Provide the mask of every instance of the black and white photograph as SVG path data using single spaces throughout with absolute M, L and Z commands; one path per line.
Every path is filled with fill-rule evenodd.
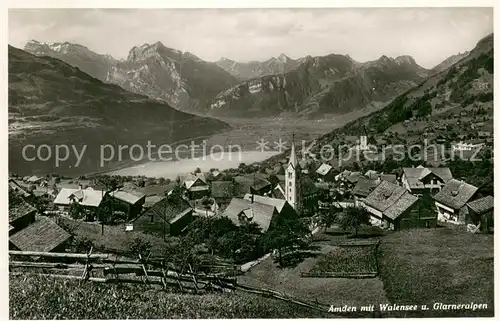
M 31 320 L 56 319 L 229 319 L 494 317 L 494 117 L 494 7 L 470 1 L 468 6 L 416 6 L 339 5 L 324 6 L 234 7 L 141 7 L 71 7 L 69 0 L 66 7 L 13 6 L 6 9 L 5 78 L 8 141 L 3 159 L 8 177 L 8 253 L 5 257 L 9 319 Z

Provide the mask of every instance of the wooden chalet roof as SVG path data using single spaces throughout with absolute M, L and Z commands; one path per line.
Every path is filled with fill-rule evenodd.
M 363 202 L 367 205 L 383 213 L 387 217 L 393 220 L 397 218 L 416 202 L 418 201 L 418 197 L 411 194 L 405 188 L 383 180 L 375 189 L 373 192 L 369 194 Z
M 233 198 L 228 206 L 224 212 L 217 215 L 229 218 L 236 225 L 241 225 L 244 221 L 257 223 L 256 224 L 260 227 L 262 232 L 266 232 L 268 229 L 272 220 L 274 214 L 279 212 L 278 211 L 275 206 L 262 203 L 254 201 L 253 203 L 245 199 Z
M 494 200 L 493 196 L 487 196 L 482 198 L 481 198 L 471 202 L 467 203 L 467 206 L 476 213 L 478 214 L 482 214 L 491 210 L 493 210 L 494 206 Z
M 193 209 L 188 202 L 181 197 L 177 195 L 173 194 L 164 198 L 155 204 L 142 214 L 141 216 L 146 215 L 153 215 L 163 221 L 168 222 L 175 221 L 179 215 L 183 216 Z
M 438 202 L 450 207 L 454 209 L 459 209 L 463 207 L 473 196 L 476 192 L 478 188 L 470 184 L 454 179 L 450 179 L 442 188 L 440 192 L 434 195 L 434 199 Z
M 20 250 L 23 251 L 50 252 L 69 239 L 72 236 L 49 218 L 41 216 L 42 217 L 37 217 L 36 221 L 10 237 L 9 240 L 12 244 Z
M 365 197 L 369 195 L 376 187 L 380 182 L 376 180 L 365 178 L 360 178 L 360 179 L 356 185 L 353 189 L 352 193 L 357 196 Z
M 16 204 L 9 204 L 9 223 L 10 223 L 16 220 L 29 214 L 36 213 L 37 209 L 25 201 L 23 200 Z

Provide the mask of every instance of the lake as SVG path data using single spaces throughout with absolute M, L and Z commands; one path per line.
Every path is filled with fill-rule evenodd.
M 276 151 L 244 151 L 240 152 L 233 152 L 215 153 L 207 155 L 205 159 L 201 158 L 177 160 L 173 161 L 159 161 L 149 162 L 125 168 L 110 172 L 111 175 L 132 176 L 161 177 L 174 179 L 180 174 L 186 174 L 192 172 L 199 167 L 203 172 L 207 172 L 212 168 L 216 168 L 220 170 L 231 168 L 237 168 L 240 163 L 250 164 L 261 161 L 280 153 Z

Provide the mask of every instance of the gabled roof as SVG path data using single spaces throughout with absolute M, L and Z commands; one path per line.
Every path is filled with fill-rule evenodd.
M 117 190 L 119 191 L 114 191 L 110 193 L 112 197 L 132 205 L 136 204 L 140 200 L 145 197 L 145 194 L 128 192 L 121 190 Z
M 186 201 L 181 197 L 174 194 L 169 196 L 165 197 L 160 201 L 155 204 L 141 215 L 153 215 L 163 221 L 170 223 L 178 218 L 178 216 L 183 216 L 192 210 L 192 208 L 187 201 Z
M 324 163 L 316 170 L 317 175 L 318 174 L 324 176 L 328 174 L 331 170 L 333 167 L 331 165 Z
M 401 197 L 394 202 L 394 204 L 389 207 L 384 213 L 384 215 L 392 219 L 396 219 L 398 217 L 414 204 L 414 203 L 418 201 L 418 197 L 406 191 Z
M 251 174 L 249 175 L 239 175 L 234 177 L 235 187 L 235 196 L 239 196 L 243 197 L 246 193 L 250 193 L 252 188 L 256 190 L 259 190 L 272 185 L 268 180 L 256 174 Z
M 376 187 L 380 183 L 379 181 L 366 178 L 360 178 L 360 179 L 352 191 L 353 195 L 364 197 L 368 196 Z
M 146 196 L 145 203 L 144 202 L 144 207 L 148 208 L 153 206 L 155 204 L 159 202 L 165 198 L 165 196 L 157 195 L 153 195 L 149 196 Z
M 23 200 L 16 204 L 9 204 L 9 223 L 10 223 L 16 220 L 29 214 L 36 213 L 37 209 L 25 201 Z
M 346 180 L 352 183 L 357 183 L 362 176 L 363 175 L 359 172 L 351 172 L 350 175 L 346 176 Z
M 386 211 L 392 205 L 406 192 L 405 188 L 392 183 L 385 181 L 383 181 L 365 198 L 364 203 L 382 212 Z
M 266 232 L 268 229 L 275 213 L 279 213 L 278 212 L 275 206 L 257 202 L 254 201 L 253 203 L 244 199 L 233 198 L 228 206 L 224 212 L 218 215 L 231 219 L 235 225 L 241 225 L 244 221 L 257 223 L 256 224 L 260 227 L 262 232 Z
M 49 252 L 53 250 L 71 237 L 71 235 L 50 219 L 46 217 L 41 216 L 33 223 L 11 236 L 8 240 L 20 250 L 23 251 Z
M 481 198 L 471 202 L 467 203 L 467 206 L 476 213 L 478 214 L 482 214 L 491 210 L 493 210 L 494 206 L 494 200 L 493 196 L 487 196 L 482 198 Z
M 253 195 L 253 198 L 254 202 L 257 202 L 273 206 L 277 209 L 280 214 L 282 211 L 287 202 L 287 201 L 283 199 L 273 198 L 257 195 Z M 251 201 L 252 197 L 252 195 L 251 194 L 247 194 L 244 196 L 244 200 L 249 201 Z
M 68 205 L 72 202 L 73 196 L 80 205 L 94 207 L 98 207 L 102 201 L 104 193 L 103 191 L 90 189 L 78 189 L 62 188 L 54 200 L 54 204 L 59 205 Z
M 405 176 L 408 183 L 412 189 L 416 189 L 425 187 L 424 183 L 421 180 L 432 173 L 441 179 L 445 183 L 452 179 L 452 175 L 450 169 L 446 167 L 447 168 L 440 168 L 436 167 L 430 168 L 425 168 L 421 166 L 415 168 L 403 168 L 403 172 Z
M 443 186 L 440 192 L 434 195 L 434 199 L 438 202 L 450 207 L 454 209 L 459 209 L 463 207 L 473 196 L 476 192 L 478 188 L 465 182 L 454 179 L 451 179 Z
M 374 180 L 375 179 L 379 176 L 378 172 L 374 170 L 367 170 L 369 171 L 365 172 L 364 176 L 365 176 L 370 179 Z

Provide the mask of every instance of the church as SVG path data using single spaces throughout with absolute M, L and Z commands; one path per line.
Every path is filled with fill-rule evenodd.
M 301 215 L 313 215 L 318 208 L 318 190 L 314 183 L 307 175 L 303 175 L 296 153 L 294 141 L 292 140 L 289 162 L 285 171 L 284 199 Z

